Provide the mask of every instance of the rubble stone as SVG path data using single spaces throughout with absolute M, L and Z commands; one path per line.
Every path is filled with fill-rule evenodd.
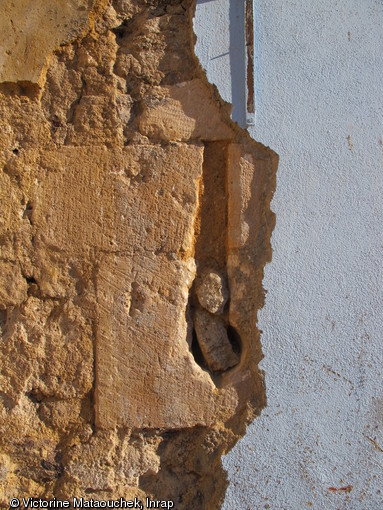
M 214 271 L 207 271 L 198 280 L 196 286 L 196 292 L 199 302 L 203 308 L 213 314 L 222 314 L 226 303 L 229 297 L 229 292 L 225 280 L 221 275 Z
M 239 355 L 234 352 L 229 340 L 226 326 L 222 318 L 215 316 L 204 310 L 196 309 L 194 316 L 194 324 L 199 345 L 205 360 L 209 368 L 213 372 L 223 372 L 239 363 Z

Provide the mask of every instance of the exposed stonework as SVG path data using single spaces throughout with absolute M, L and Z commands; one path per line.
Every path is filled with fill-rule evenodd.
M 57 0 L 51 3 L 44 0 L 33 0 L 33 4 L 27 0 L 3 0 L 1 6 L 0 29 L 0 82 L 27 82 L 38 83 L 43 80 L 43 73 L 47 66 L 51 54 L 59 45 L 64 44 L 74 39 L 87 30 L 90 22 L 89 15 L 95 0 Z
M 0 332 L 0 502 L 5 508 L 10 497 L 87 498 L 150 497 L 173 500 L 177 509 L 218 509 L 227 483 L 219 459 L 243 434 L 247 423 L 265 406 L 264 381 L 257 366 L 262 356 L 255 317 L 264 300 L 262 285 L 263 268 L 271 255 L 269 240 L 275 219 L 268 208 L 273 192 L 277 158 L 273 152 L 256 143 L 230 121 L 228 107 L 208 83 L 193 54 L 192 18 L 195 5 L 190 1 L 118 0 L 92 3 L 75 0 L 48 9 L 46 2 L 7 2 L 1 7 L 3 27 L 15 25 L 14 36 L 0 42 L 7 57 L 1 64 L 0 84 Z
M 235 352 L 230 342 L 226 324 L 221 318 L 211 314 L 205 310 L 197 309 L 193 317 L 197 340 L 204 359 L 209 369 L 213 372 L 223 372 L 235 366 L 239 363 L 240 359 L 239 353 Z
M 211 313 L 216 314 L 222 314 L 229 297 L 229 293 L 224 277 L 215 271 L 206 271 L 205 274 L 201 275 L 196 284 L 196 293 L 201 306 Z

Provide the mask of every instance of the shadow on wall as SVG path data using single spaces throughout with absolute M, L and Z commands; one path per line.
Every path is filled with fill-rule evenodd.
M 239 124 L 242 128 L 246 128 L 246 88 L 245 47 L 245 27 L 244 23 L 245 15 L 245 2 L 241 0 L 230 1 L 230 8 L 229 12 L 230 22 L 230 62 L 231 80 L 232 102 L 233 106 L 232 119 Z
M 246 68 L 245 63 L 246 57 L 245 34 L 245 2 L 242 0 L 227 0 L 227 6 L 229 13 L 229 47 L 230 69 L 230 74 L 227 78 L 230 82 L 231 88 L 232 120 L 238 123 L 240 127 L 246 128 Z M 215 48 L 217 56 L 211 57 L 210 60 L 221 58 L 227 55 L 227 53 L 221 53 L 219 48 Z M 219 2 L 222 0 L 197 0 L 197 5 L 200 5 L 213 2 Z

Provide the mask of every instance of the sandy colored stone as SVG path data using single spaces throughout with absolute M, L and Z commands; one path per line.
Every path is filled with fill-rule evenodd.
M 3 0 L 1 7 L 0 26 L 0 82 L 7 82 L 28 81 L 34 83 L 39 83 L 44 69 L 51 54 L 59 45 L 74 39 L 86 29 L 89 24 L 89 12 L 93 4 L 93 0 L 60 0 L 53 2 L 48 2 L 44 0 L 36 0 L 32 2 L 25 0 L 17 1 Z
M 176 144 L 165 148 L 149 145 L 109 150 L 105 148 L 80 148 L 67 147 L 44 155 L 45 160 L 54 161 L 55 167 L 49 172 L 36 193 L 35 223 L 38 227 L 39 235 L 49 244 L 67 252 L 85 255 L 95 248 L 109 252 L 125 252 L 131 254 L 135 251 L 173 253 L 176 258 L 190 252 L 193 239 L 193 219 L 197 205 L 197 186 L 202 164 L 202 148 Z M 170 214 L 177 212 L 176 220 L 170 221 Z
M 21 270 L 18 264 L 15 264 L 4 262 L 1 267 L 0 280 L 0 310 L 5 308 L 10 305 L 13 306 L 20 304 L 27 298 L 27 284 L 25 278 L 21 275 Z
M 206 271 L 198 280 L 196 284 L 196 292 L 200 305 L 209 312 L 215 314 L 221 314 L 229 297 L 229 292 L 225 280 L 222 275 L 214 271 Z
M 165 256 L 155 257 L 142 254 L 134 271 L 130 258 L 112 257 L 106 258 L 100 269 L 99 279 L 102 290 L 99 297 L 100 316 L 97 336 L 98 382 L 96 392 L 96 412 L 97 424 L 101 427 L 112 428 L 116 425 L 129 427 L 164 428 L 177 428 L 211 424 L 217 410 L 214 395 L 214 386 L 208 376 L 196 365 L 186 342 L 186 329 L 185 312 L 188 295 L 188 284 L 193 279 L 193 272 L 183 262 L 170 266 Z M 137 294 L 140 294 L 140 304 L 135 303 Z M 123 280 L 124 286 L 117 283 Z M 135 278 L 132 283 L 132 272 Z
M 189 139 L 216 140 L 229 139 L 233 138 L 233 132 L 223 121 L 214 101 L 210 89 L 200 80 L 196 79 L 188 82 L 182 82 L 173 86 L 154 89 L 149 96 L 145 99 L 143 112 L 140 118 L 139 126 L 141 133 L 154 139 L 167 141 L 172 140 L 184 141 Z
M 228 191 L 229 199 L 228 203 L 229 209 L 228 242 L 230 247 L 235 248 L 242 248 L 246 243 L 249 238 L 250 227 L 249 222 L 249 217 L 252 211 L 250 209 L 253 205 L 250 201 L 252 197 L 252 191 L 256 188 L 255 175 L 255 168 L 253 156 L 250 154 L 240 155 L 241 147 L 233 143 L 229 149 L 229 156 Z
M 257 151 L 250 152 L 248 146 L 244 144 L 231 144 L 228 149 L 228 204 L 227 269 L 230 298 L 229 319 L 232 326 L 236 328 L 241 337 L 245 339 L 251 338 L 256 329 L 257 321 L 257 310 L 263 305 L 265 293 L 261 285 L 251 288 L 251 282 L 263 277 L 263 266 L 271 255 L 270 238 L 275 219 L 269 207 L 271 201 L 274 178 L 273 166 L 277 164 L 277 156 L 272 154 L 266 159 L 261 152 Z M 245 350 L 249 347 L 252 351 L 254 359 L 260 358 L 261 354 L 254 343 L 245 340 Z
M 115 253 L 102 257 L 97 276 L 98 300 L 97 356 L 96 419 L 99 426 L 109 428 L 115 426 L 169 428 L 177 428 L 211 423 L 215 412 L 214 386 L 209 378 L 195 363 L 186 340 L 187 327 L 185 317 L 189 290 L 195 275 L 194 261 L 190 256 L 192 249 L 195 216 L 198 208 L 198 181 L 202 172 L 202 149 L 183 145 L 174 145 L 166 149 L 152 148 L 151 159 L 155 151 L 156 164 L 147 168 L 141 163 L 141 173 L 136 182 L 123 189 L 121 200 L 131 205 L 125 221 L 120 222 L 125 232 L 116 232 L 115 245 L 126 250 L 125 254 Z M 110 201 L 110 195 L 105 207 L 100 203 L 105 218 L 110 203 L 113 211 L 121 212 L 121 206 Z M 175 181 L 179 190 L 183 189 L 183 203 L 176 202 L 172 191 Z M 136 161 L 151 149 L 145 146 L 145 150 L 136 150 Z M 121 191 L 116 188 L 116 198 Z M 169 220 L 175 210 L 176 216 Z
M 234 353 L 228 337 L 225 322 L 219 317 L 215 316 L 204 310 L 196 309 L 194 316 L 194 323 L 197 337 L 203 356 L 212 372 L 223 372 L 239 363 L 240 358 L 238 354 Z

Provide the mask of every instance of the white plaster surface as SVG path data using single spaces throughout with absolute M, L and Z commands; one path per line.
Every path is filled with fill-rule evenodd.
M 200 59 L 201 64 L 205 67 L 209 81 L 218 85 L 222 98 L 233 105 L 232 117 L 241 127 L 245 127 L 246 117 L 245 61 L 244 10 L 244 0 L 197 0 L 197 5 L 194 22 L 195 30 L 197 34 L 196 52 Z
M 262 366 L 266 373 L 268 406 L 249 428 L 246 435 L 224 459 L 230 482 L 223 509 L 260 509 L 381 510 L 383 506 L 383 221 L 383 2 L 379 0 L 255 0 L 256 36 L 256 126 L 250 131 L 254 138 L 271 147 L 280 155 L 276 192 L 272 205 L 278 219 L 273 236 L 273 262 L 266 267 L 264 285 L 268 292 L 266 304 L 259 317 L 264 355 Z M 195 28 L 198 39 L 197 53 L 208 74 L 229 101 L 233 82 L 228 61 L 222 60 L 223 68 L 212 57 L 228 51 L 227 10 L 229 1 L 213 0 L 198 2 Z M 217 11 L 207 24 L 203 19 L 208 9 Z M 330 489 L 349 487 L 349 492 Z

